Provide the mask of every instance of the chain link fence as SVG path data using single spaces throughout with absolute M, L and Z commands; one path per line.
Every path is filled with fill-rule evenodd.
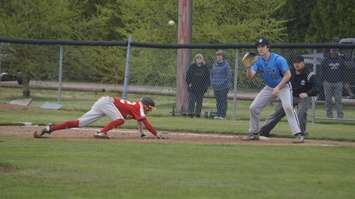
M 143 44 L 132 42 L 128 55 L 127 50 L 128 42 L 106 43 L 92 43 L 45 42 L 40 45 L 33 45 L 29 42 L 22 42 L 2 41 L 0 48 L 0 71 L 2 75 L 0 85 L 0 103 L 6 103 L 23 95 L 22 85 L 26 79 L 23 74 L 29 74 L 31 93 L 33 99 L 32 106 L 38 106 L 47 101 L 56 101 L 62 104 L 62 109 L 78 109 L 87 110 L 94 101 L 102 95 L 110 95 L 125 96 L 129 99 L 135 100 L 145 94 L 155 98 L 159 107 L 154 114 L 163 116 L 182 115 L 190 116 L 191 111 L 188 110 L 189 98 L 185 100 L 186 110 L 182 112 L 177 111 L 175 107 L 177 91 L 176 86 L 176 76 L 177 48 L 191 48 L 192 59 L 197 53 L 203 55 L 209 74 L 208 76 L 200 74 L 203 82 L 208 84 L 207 89 L 202 89 L 202 105 L 200 115 L 193 112 L 195 116 L 211 118 L 215 118 L 217 110 L 216 95 L 221 94 L 216 92 L 210 85 L 223 80 L 223 74 L 229 72 L 226 113 L 223 118 L 230 120 L 249 120 L 249 104 L 264 85 L 260 77 L 255 77 L 251 80 L 247 80 L 245 73 L 245 68 L 241 66 L 241 59 L 246 51 L 256 51 L 253 45 L 192 45 L 188 46 Z M 272 46 L 272 51 L 282 55 L 289 61 L 291 67 L 292 59 L 297 55 L 304 55 L 306 68 L 315 72 L 319 80 L 319 95 L 313 102 L 309 118 L 314 121 L 328 120 L 351 121 L 355 120 L 355 101 L 354 97 L 355 87 L 355 44 L 330 44 L 318 45 L 282 44 Z M 214 68 L 219 59 L 216 54 L 217 50 L 222 50 L 224 60 L 230 65 L 222 69 Z M 338 59 L 342 61 L 338 65 L 329 58 L 329 50 L 335 48 Z M 264 118 L 273 111 L 273 106 L 268 106 L 261 116 Z M 215 75 L 219 80 L 210 80 L 211 73 Z M 186 73 L 191 66 L 183 66 Z M 331 71 L 338 67 L 339 74 Z M 332 106 L 333 114 L 329 113 Z M 334 95 L 331 101 L 329 95 Z M 185 90 L 189 89 L 188 82 Z M 182 77 L 186 80 L 186 74 Z M 124 84 L 126 78 L 127 84 Z
M 31 94 L 32 106 L 37 107 L 41 107 L 46 104 L 53 105 L 53 109 L 60 108 L 69 110 L 74 109 L 79 109 L 83 111 L 87 111 L 95 100 L 102 95 L 120 95 L 120 85 L 123 81 L 123 77 L 126 49 L 119 46 L 93 46 L 71 45 L 30 45 L 11 43 L 1 43 L 0 48 L 1 57 L 0 61 L 1 65 L 0 72 L 1 76 L 0 87 L 0 103 L 9 103 L 14 100 L 23 99 L 25 94 Z M 25 89 L 28 83 L 29 88 Z M 52 108 L 47 106 L 46 108 Z

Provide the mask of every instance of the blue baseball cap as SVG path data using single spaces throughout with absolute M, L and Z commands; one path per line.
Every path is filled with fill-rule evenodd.
M 261 46 L 268 46 L 269 48 L 269 41 L 268 43 L 267 39 L 263 38 L 261 38 L 256 42 L 255 46 L 256 44 L 256 47 Z

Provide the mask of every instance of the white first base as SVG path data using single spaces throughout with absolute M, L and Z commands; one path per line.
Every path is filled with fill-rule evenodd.
M 24 106 L 29 106 L 31 104 L 32 100 L 32 98 L 24 98 L 22 99 L 18 99 L 10 101 L 9 104 Z

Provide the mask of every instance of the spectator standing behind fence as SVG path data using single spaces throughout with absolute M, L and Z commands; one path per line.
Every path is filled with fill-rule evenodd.
M 307 118 L 307 111 L 311 103 L 311 96 L 316 96 L 318 93 L 318 83 L 317 78 L 314 72 L 311 72 L 305 68 L 304 59 L 302 56 L 297 56 L 293 61 L 293 67 L 291 70 L 292 75 L 291 80 L 293 99 L 293 105 L 297 107 L 297 113 L 299 120 L 300 126 L 302 133 L 307 134 L 306 128 Z M 267 119 L 264 124 L 260 129 L 259 134 L 263 136 L 269 136 L 271 131 L 276 125 L 285 115 L 281 102 L 276 105 L 275 113 L 274 111 Z
M 186 75 L 186 80 L 188 87 L 189 98 L 188 107 L 188 116 L 193 117 L 193 116 L 198 117 L 200 117 L 201 113 L 202 105 L 203 101 L 203 97 L 207 90 L 210 83 L 209 75 L 210 76 L 209 70 L 206 65 L 204 58 L 202 54 L 196 54 L 194 58 L 193 63 L 190 65 Z
M 333 96 L 335 100 L 335 102 L 337 115 L 337 119 L 342 119 L 344 115 L 342 105 L 342 99 L 343 83 L 345 76 L 345 68 L 346 70 L 344 59 L 339 53 L 337 49 L 333 48 L 329 50 L 329 54 L 327 54 L 321 64 L 320 77 L 323 83 L 323 88 L 325 97 L 325 101 L 326 117 L 329 118 L 333 118 L 332 101 Z
M 231 77 L 232 77 L 231 72 L 230 66 L 228 62 L 225 58 L 225 54 L 222 50 L 218 50 L 216 53 L 216 62 L 213 64 L 212 69 L 210 73 L 210 77 L 211 85 L 213 89 L 215 98 L 216 98 L 216 107 L 217 111 L 215 116 L 214 119 L 225 119 L 227 110 L 227 95 L 230 87 Z
M 344 81 L 343 85 L 344 87 L 344 92 L 345 90 L 348 95 L 348 98 L 351 99 L 355 99 L 355 97 L 352 86 L 354 85 L 355 79 L 355 63 L 352 59 L 351 54 L 347 59 L 345 54 L 342 54 L 342 57 L 343 55 L 345 62 L 344 60 L 346 67 Z

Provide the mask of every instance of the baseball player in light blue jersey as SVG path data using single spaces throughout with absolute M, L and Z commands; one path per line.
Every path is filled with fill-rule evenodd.
M 295 137 L 296 138 L 295 143 L 304 143 L 304 136 L 300 129 L 298 119 L 293 106 L 292 88 L 289 82 L 291 75 L 288 64 L 285 58 L 275 53 L 270 52 L 269 42 L 265 38 L 261 38 L 256 43 L 256 45 L 259 56 L 255 64 L 248 68 L 246 73 L 248 80 L 254 77 L 256 73 L 260 73 L 261 77 L 265 83 L 265 87 L 259 92 L 249 107 L 250 111 L 249 131 L 248 140 L 258 140 L 259 136 L 257 132 L 259 132 L 259 117 L 261 112 L 266 105 L 270 104 L 273 98 L 277 97 L 281 100 L 282 106 L 286 114 L 290 129 Z

